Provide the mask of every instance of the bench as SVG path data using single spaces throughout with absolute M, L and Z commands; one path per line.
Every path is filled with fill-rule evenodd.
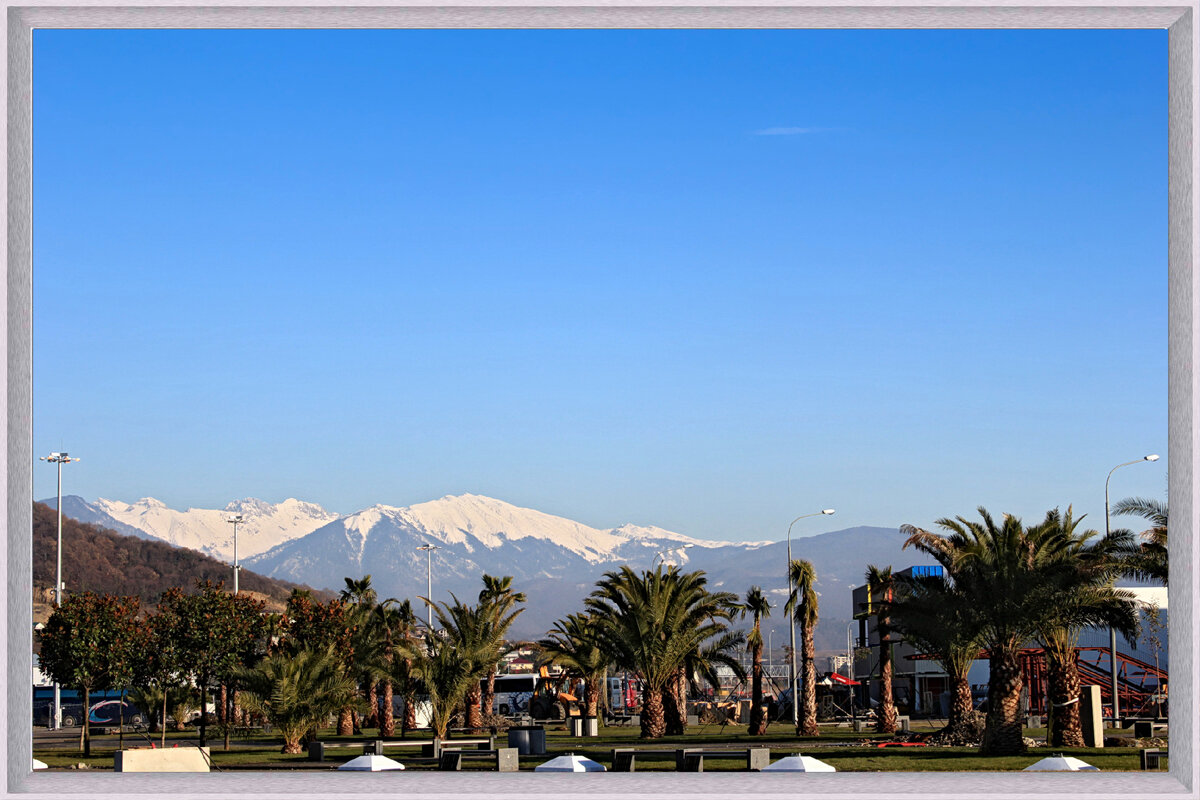
M 682 772 L 703 772 L 704 758 L 746 758 L 746 770 L 758 771 L 769 765 L 770 753 L 769 748 L 741 748 L 719 749 L 688 748 L 684 749 L 614 748 L 612 752 L 612 772 L 636 772 L 637 758 L 675 758 L 676 770 Z
M 384 748 L 420 747 L 422 757 L 436 760 L 444 750 L 472 748 L 480 750 L 494 750 L 494 737 L 487 738 L 447 740 L 384 740 L 334 741 L 330 742 L 318 741 L 310 742 L 308 746 L 308 761 L 323 762 L 328 749 L 343 748 L 360 749 L 363 755 L 385 755 Z
M 689 748 L 677 751 L 677 771 L 686 772 L 703 772 L 704 758 L 725 758 L 744 757 L 746 761 L 746 769 L 750 771 L 760 771 L 770 763 L 770 748 L 707 749 Z
M 519 757 L 517 748 L 506 747 L 487 750 L 449 749 L 442 750 L 439 758 L 438 769 L 442 771 L 461 771 L 464 759 L 488 759 L 494 763 L 497 772 L 519 772 Z
M 1142 771 L 1151 770 L 1162 770 L 1162 759 L 1167 758 L 1169 752 L 1156 748 L 1147 748 L 1139 751 L 1140 757 L 1140 767 Z

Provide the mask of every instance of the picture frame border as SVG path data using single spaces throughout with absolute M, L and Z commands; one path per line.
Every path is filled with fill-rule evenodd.
M 1009 3 L 885 3 L 706 2 L 650 3 L 460 1 L 451 7 L 430 2 L 284 5 L 238 2 L 110 3 L 98 0 L 68 7 L 46 3 L 5 4 L 7 33 L 3 40 L 6 76 L 7 226 L 4 347 L 7 421 L 2 486 L 6 507 L 4 620 L 8 653 L 8 679 L 2 701 L 9 734 L 0 741 L 7 767 L 6 795 L 117 798 L 144 795 L 250 797 L 342 796 L 402 794 L 407 797 L 530 797 L 576 795 L 654 798 L 676 795 L 721 796 L 727 798 L 813 797 L 878 799 L 882 794 L 931 798 L 1053 798 L 1076 795 L 1102 798 L 1199 797 L 1197 745 L 1200 720 L 1195 699 L 1200 638 L 1195 629 L 1197 554 L 1194 543 L 1198 520 L 1197 417 L 1200 405 L 1195 366 L 1199 360 L 1196 236 L 1200 226 L 1192 192 L 1200 176 L 1197 166 L 1198 4 L 1060 2 L 1026 6 Z M 31 772 L 32 576 L 32 31 L 51 28 L 324 28 L 602 28 L 1017 29 L 1132 28 L 1168 30 L 1168 501 L 1171 512 L 1170 658 L 1172 719 L 1170 769 L 1164 773 L 1030 774 L 1019 773 L 855 773 L 803 775 L 636 773 L 595 776 L 473 773 L 367 774 L 233 772 L 202 775 Z

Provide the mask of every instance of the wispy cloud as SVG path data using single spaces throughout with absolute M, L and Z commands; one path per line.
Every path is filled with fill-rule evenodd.
M 814 127 L 771 127 L 755 131 L 753 135 L 762 136 L 788 136 L 801 135 L 824 132 L 834 130 L 834 128 Z

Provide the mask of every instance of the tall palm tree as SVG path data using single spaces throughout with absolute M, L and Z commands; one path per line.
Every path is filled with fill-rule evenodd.
M 1057 508 L 1049 512 L 1037 536 L 1046 540 L 1039 555 L 1038 571 L 1043 574 L 1036 593 L 1044 613 L 1038 622 L 1037 631 L 1046 658 L 1051 717 L 1049 744 L 1053 746 L 1076 747 L 1085 745 L 1079 708 L 1080 688 L 1076 646 L 1080 632 L 1086 627 L 1107 625 L 1133 640 L 1138 634 L 1139 617 L 1132 593 L 1114 588 L 1113 581 L 1122 570 L 1124 560 L 1138 551 L 1131 533 L 1121 530 L 1102 538 L 1096 530 L 1077 531 L 1083 518 L 1075 519 L 1069 506 L 1064 515 Z
M 951 688 L 951 699 L 946 728 L 951 731 L 961 730 L 973 711 L 973 701 L 968 675 L 973 662 L 978 658 L 982 645 L 982 636 L 967 597 L 944 575 L 919 575 L 898 574 L 894 576 L 894 594 L 887 613 L 894 628 L 902 633 L 904 639 L 936 659 L 948 676 Z
M 537 645 L 549 663 L 561 666 L 571 675 L 582 679 L 584 683 L 584 714 L 590 717 L 598 716 L 600 700 L 608 669 L 612 661 L 610 654 L 606 651 L 596 618 L 588 614 L 573 613 L 556 622 L 545 638 L 538 640 Z
M 676 690 L 681 673 L 690 667 L 705 674 L 705 680 L 715 677 L 714 660 L 729 660 L 729 648 L 739 642 L 739 637 L 730 633 L 727 622 L 733 615 L 732 593 L 709 594 L 705 589 L 704 572 L 680 573 L 674 566 L 666 570 L 660 564 L 655 570 L 638 573 L 627 566 L 605 574 L 584 605 L 598 619 L 605 646 L 619 665 L 638 675 L 642 685 L 641 734 L 643 738 L 661 738 L 667 730 L 663 693 Z M 708 672 L 702 669 L 705 660 L 709 666 Z
M 330 648 L 325 650 L 302 649 L 294 654 L 278 652 L 267 655 L 253 669 L 239 668 L 236 672 L 237 683 L 242 689 L 242 703 L 253 713 L 260 713 L 278 730 L 284 740 L 282 752 L 288 754 L 300 754 L 302 737 L 344 707 L 358 703 L 357 687 L 352 676 L 343 671 L 341 658 Z
M 366 702 L 366 719 L 361 721 L 362 725 L 373 727 L 378 726 L 378 673 L 385 655 L 382 645 L 382 632 L 378 625 L 379 620 L 374 611 L 377 605 L 377 593 L 372 584 L 371 575 L 367 574 L 361 579 L 344 578 L 345 587 L 340 593 L 340 599 L 348 605 L 350 621 L 355 627 L 351 645 L 352 649 L 351 668 Z M 339 735 L 351 735 L 359 731 L 361 727 L 357 712 L 347 708 L 339 712 L 338 729 Z
M 399 687 L 404 701 L 405 717 L 401 727 L 402 735 L 415 728 L 415 682 L 410 673 L 411 662 L 405 658 L 400 646 L 414 638 L 417 622 L 409 600 L 400 601 L 389 597 L 374 608 L 374 626 L 379 632 L 381 644 L 381 657 L 375 666 L 378 671 L 377 678 L 381 690 L 379 701 L 379 731 L 381 736 L 388 737 L 394 735 L 395 725 L 393 709 L 394 690 Z
M 802 694 L 797 734 L 816 737 L 820 733 L 816 717 L 816 692 L 814 635 L 819 616 L 818 595 L 816 588 L 817 579 L 814 567 L 810 561 L 796 559 L 791 562 L 789 569 L 791 590 L 787 603 L 789 614 L 801 630 L 801 674 Z
M 484 587 L 479 594 L 479 603 L 490 609 L 494 619 L 497 623 L 517 605 L 526 602 L 526 594 L 512 591 L 512 576 L 496 577 L 484 573 L 482 578 Z M 495 680 L 497 672 L 497 665 L 493 664 L 488 669 L 486 687 L 482 693 L 481 704 L 483 712 L 490 715 L 494 706 L 495 690 Z
M 970 521 L 962 517 L 939 519 L 936 524 L 948 532 L 945 536 L 907 525 L 907 544 L 936 559 L 943 567 L 978 616 L 979 629 L 989 660 L 988 712 L 981 753 L 1011 756 L 1025 752 L 1020 701 L 1023 682 L 1019 653 L 1024 644 L 1036 636 L 1043 610 L 1038 592 L 1044 577 L 1038 569 L 1044 547 L 1050 544 L 1044 526 L 1026 529 L 1018 518 L 1007 514 L 999 525 L 982 506 L 978 509 L 982 522 Z
M 746 637 L 747 648 L 750 652 L 752 661 L 752 701 L 748 730 L 748 734 L 752 736 L 766 735 L 768 721 L 767 709 L 763 701 L 763 671 L 762 662 L 763 640 L 760 621 L 770 615 L 770 605 L 760 586 L 752 586 L 747 592 L 741 615 L 752 614 L 753 622 L 752 629 Z
M 868 589 L 872 600 L 880 646 L 880 680 L 879 707 L 876 722 L 876 731 L 882 733 L 895 733 L 897 725 L 897 716 L 893 693 L 892 632 L 891 621 L 887 611 L 887 605 L 892 599 L 894 580 L 891 566 L 881 569 L 874 565 L 869 565 L 865 577 Z
M 1168 507 L 1166 503 L 1148 498 L 1133 497 L 1124 499 L 1113 505 L 1112 512 L 1113 516 L 1130 515 L 1139 516 L 1151 523 L 1151 527 L 1140 534 L 1144 540 L 1139 551 L 1128 558 L 1126 572 L 1135 577 L 1161 581 L 1164 586 L 1168 586 Z
M 472 606 L 464 604 L 452 593 L 453 603 L 441 603 L 433 605 L 439 624 L 446 632 L 445 639 L 427 634 L 424 647 L 437 658 L 432 662 L 413 662 L 413 668 L 433 701 L 434 692 L 429 683 L 429 675 L 449 665 L 456 664 L 459 671 L 473 678 L 459 696 L 456 683 L 443 683 L 440 690 L 443 704 L 453 699 L 455 705 L 462 704 L 466 710 L 466 728 L 480 729 L 483 724 L 480 706 L 481 683 L 489 668 L 495 665 L 503 648 L 504 634 L 524 609 L 516 609 L 497 619 L 491 607 L 483 604 Z M 453 708 L 444 712 L 450 714 Z

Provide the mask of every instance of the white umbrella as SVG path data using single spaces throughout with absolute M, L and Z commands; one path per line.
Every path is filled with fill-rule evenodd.
M 605 772 L 606 768 L 597 762 L 574 754 L 570 754 L 554 758 L 536 767 L 534 771 L 553 772 Z
M 37 759 L 33 759 L 32 766 L 33 770 L 39 770 L 48 768 L 47 764 Z
M 1090 765 L 1079 759 L 1072 757 L 1065 757 L 1060 754 L 1052 757 L 1046 757 L 1026 768 L 1022 771 L 1101 771 L 1097 767 Z
M 834 767 L 813 757 L 798 754 L 782 758 L 765 767 L 760 771 L 818 772 L 837 772 Z
M 337 770 L 362 771 L 369 771 L 374 772 L 388 770 L 405 770 L 404 766 L 400 763 L 384 756 L 371 754 L 357 757 L 339 766 Z

